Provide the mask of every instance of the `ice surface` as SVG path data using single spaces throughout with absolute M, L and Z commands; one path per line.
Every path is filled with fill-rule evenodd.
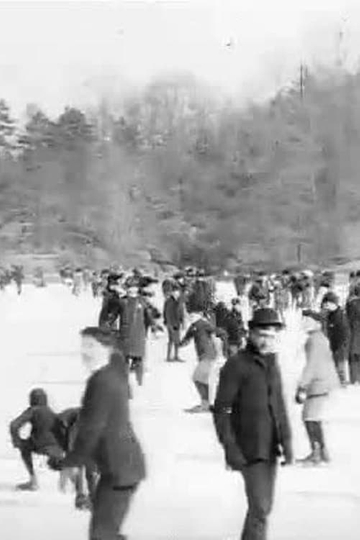
M 135 399 L 132 405 L 134 423 L 146 451 L 149 475 L 139 491 L 126 524 L 126 531 L 132 540 L 234 540 L 239 538 L 245 507 L 242 480 L 238 474 L 225 471 L 222 452 L 216 441 L 210 417 L 206 415 L 187 416 L 182 410 L 196 403 L 197 397 L 190 380 L 195 361 L 192 345 L 182 351 L 187 364 L 165 365 L 165 336 L 149 341 L 145 387 L 135 390 Z M 27 478 L 16 452 L 10 445 L 7 428 L 8 422 L 25 407 L 29 388 L 40 385 L 47 390 L 56 409 L 78 404 L 84 384 L 84 374 L 80 364 L 78 332 L 82 326 L 96 323 L 100 303 L 88 294 L 76 299 L 61 285 L 41 290 L 26 286 L 23 296 L 17 297 L 12 289 L 0 295 L 0 321 L 3 354 L 0 363 L 1 404 L 0 409 L 0 508 L 1 540 L 79 540 L 87 535 L 88 514 L 73 510 L 73 493 L 60 494 L 57 489 L 58 476 L 44 468 L 39 459 L 41 490 L 37 493 L 16 493 L 13 485 Z M 328 414 L 327 435 L 333 459 L 331 466 L 315 470 L 311 469 L 287 468 L 279 470 L 276 504 L 271 521 L 271 537 L 275 540 L 358 540 L 360 536 L 360 387 L 338 391 L 333 398 Z M 302 341 L 296 315 L 288 314 L 288 331 L 282 337 L 281 364 L 295 436 L 295 449 L 298 456 L 308 451 L 306 440 L 300 421 L 300 410 L 293 402 L 292 396 L 303 361 L 301 350 Z M 223 284 L 219 288 L 219 295 L 226 300 L 231 294 L 230 288 Z

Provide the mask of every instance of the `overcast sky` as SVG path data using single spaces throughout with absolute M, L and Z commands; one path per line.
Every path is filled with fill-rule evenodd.
M 347 62 L 352 65 L 360 54 L 360 0 L 299 0 L 295 2 L 288 0 L 187 0 L 107 2 L 72 1 L 68 2 L 18 2 L 13 0 L 9 2 L 0 1 L 0 96 L 8 100 L 18 115 L 23 111 L 27 102 L 39 103 L 49 114 L 56 114 L 67 102 L 78 105 L 94 103 L 103 92 L 112 95 L 132 85 L 141 86 L 158 74 L 166 71 L 189 70 L 210 84 L 234 95 L 240 100 L 262 98 L 290 79 L 298 68 L 301 59 L 311 62 L 329 62 L 337 53 L 337 35 L 340 29 L 344 30 L 343 50 L 347 52 Z

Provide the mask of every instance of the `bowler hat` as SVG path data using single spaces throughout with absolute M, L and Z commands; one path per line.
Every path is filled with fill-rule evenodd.
M 113 284 L 117 283 L 121 278 L 122 280 L 123 274 L 119 273 L 110 273 L 107 278 L 108 284 Z
M 249 328 L 251 329 L 255 328 L 262 327 L 274 326 L 278 328 L 282 328 L 284 326 L 278 314 L 274 309 L 268 308 L 262 308 L 255 311 L 252 319 L 249 323 Z

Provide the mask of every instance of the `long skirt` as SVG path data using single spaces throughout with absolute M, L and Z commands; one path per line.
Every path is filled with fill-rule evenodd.
M 214 359 L 203 359 L 201 360 L 200 360 L 193 373 L 193 381 L 196 382 L 208 385 L 210 377 L 215 361 Z
M 302 413 L 302 418 L 304 422 L 309 421 L 324 421 L 326 412 L 329 400 L 329 396 L 327 393 L 326 395 L 316 396 L 308 396 L 305 402 Z

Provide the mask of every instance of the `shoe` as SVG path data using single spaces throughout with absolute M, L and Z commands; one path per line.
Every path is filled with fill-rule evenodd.
M 320 453 L 321 457 L 321 461 L 324 463 L 330 463 L 331 461 L 331 459 L 328 451 L 327 448 L 323 448 Z
M 189 409 L 186 409 L 185 412 L 192 413 L 192 414 L 201 413 L 210 412 L 210 406 L 205 404 L 199 404 L 201 405 L 197 405 Z
M 316 466 L 321 464 L 322 460 L 320 446 L 316 443 L 312 452 L 307 457 L 300 459 L 296 460 L 296 464 L 297 464 L 305 466 Z
M 36 480 L 30 480 L 30 481 L 23 483 L 17 485 L 16 488 L 17 490 L 22 491 L 29 491 L 33 492 L 38 490 L 39 488 L 39 486 Z
M 177 362 L 182 363 L 187 362 L 183 359 L 179 358 L 175 358 L 174 357 L 173 362 Z

